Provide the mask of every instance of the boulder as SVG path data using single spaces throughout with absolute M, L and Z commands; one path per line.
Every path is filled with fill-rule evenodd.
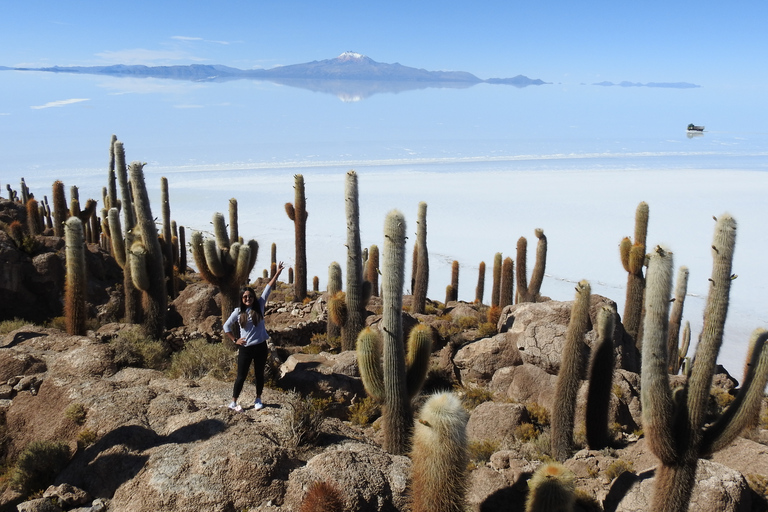
M 497 442 L 503 445 L 511 444 L 515 438 L 515 430 L 523 423 L 531 423 L 526 407 L 522 404 L 510 403 L 501 403 L 489 401 L 480 404 L 471 412 L 466 429 L 469 441 L 484 441 Z
M 170 309 L 179 314 L 184 325 L 188 327 L 195 327 L 205 319 L 210 316 L 221 317 L 221 310 L 215 299 L 219 292 L 217 288 L 203 281 L 201 281 L 187 286 L 170 305 Z
M 483 385 L 488 383 L 498 369 L 510 366 L 522 365 L 523 360 L 518 349 L 509 333 L 502 333 L 490 338 L 483 338 L 467 344 L 460 348 L 456 353 L 453 359 L 454 363 L 460 374 L 462 383 L 465 384 L 470 382 Z
M 693 490 L 689 508 L 698 512 L 750 512 L 752 504 L 752 499 L 749 487 L 744 477 L 737 471 L 712 461 L 700 458 L 696 473 L 696 484 Z M 636 475 L 628 472 L 623 474 L 615 480 L 604 503 L 604 512 L 643 512 L 649 510 L 655 483 L 654 470 L 648 470 Z
M 354 351 L 346 351 L 339 355 L 335 355 L 324 352 L 317 354 L 306 354 L 298 353 L 290 355 L 280 368 L 279 386 L 284 389 L 294 389 L 305 395 L 311 393 L 324 397 L 333 397 L 336 402 L 349 404 L 355 395 L 364 396 L 365 392 L 359 374 L 356 369 L 356 357 L 353 361 Z
M 336 487 L 341 493 L 345 502 L 345 510 L 354 510 L 360 512 L 374 512 L 404 510 L 406 497 L 406 485 L 410 474 L 411 462 L 408 457 L 391 455 L 372 445 L 356 442 L 350 442 L 335 446 L 310 459 L 304 467 L 295 470 L 290 474 L 283 507 L 287 510 L 298 510 L 310 485 L 318 481 L 328 482 Z
M 557 377 L 532 364 L 524 364 L 522 365 L 502 368 L 495 373 L 489 385 L 490 389 L 510 399 L 523 403 L 535 402 L 551 411 L 554 404 L 554 395 Z

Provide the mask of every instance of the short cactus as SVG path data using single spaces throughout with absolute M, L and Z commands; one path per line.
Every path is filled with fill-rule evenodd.
M 87 279 L 85 255 L 85 245 L 82 222 L 76 217 L 70 217 L 65 224 L 65 238 L 66 272 L 64 313 L 67 333 L 74 335 L 84 335 L 86 331 L 86 301 Z
M 484 261 L 481 261 L 479 265 L 478 272 L 478 282 L 476 287 L 475 300 L 475 304 L 482 304 L 483 300 L 484 293 L 485 281 L 486 265 Z
M 523 236 L 518 240 L 517 249 L 517 302 L 538 302 L 540 299 L 540 289 L 542 284 L 546 266 L 547 244 L 547 239 L 542 229 L 538 228 L 535 231 L 535 235 L 538 239 L 536 254 L 536 259 L 529 283 L 527 281 L 527 240 Z
M 575 475 L 563 465 L 557 462 L 552 462 L 540 466 L 528 482 L 529 489 L 526 504 L 525 512 L 573 512 L 575 507 Z
M 514 264 L 512 258 L 506 257 L 502 264 L 502 271 L 500 293 L 498 306 L 503 309 L 505 306 L 513 304 L 514 296 L 514 281 L 515 277 L 514 272 Z
M 497 252 L 494 256 L 493 277 L 491 300 L 491 306 L 499 307 L 500 292 L 501 288 L 502 268 L 503 265 L 502 260 L 502 254 Z

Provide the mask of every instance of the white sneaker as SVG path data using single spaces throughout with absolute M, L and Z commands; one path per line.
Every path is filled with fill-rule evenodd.
M 228 407 L 232 410 L 236 412 L 242 412 L 242 407 L 234 401 L 230 403 Z
M 257 398 L 255 401 L 254 406 L 254 410 L 258 410 L 257 411 L 263 408 L 264 406 L 261 400 L 262 399 Z

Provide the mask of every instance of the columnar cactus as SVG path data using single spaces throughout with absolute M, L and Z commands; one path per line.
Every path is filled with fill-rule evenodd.
M 419 418 L 414 427 L 413 446 L 410 456 L 413 462 L 412 469 L 411 507 L 412 512 L 463 512 L 466 508 L 466 495 L 468 484 L 467 466 L 469 459 L 466 429 L 468 415 L 460 400 L 451 392 L 442 392 L 434 395 L 427 400 L 420 410 Z
M 689 271 L 687 267 L 681 266 L 678 271 L 675 292 L 675 297 L 670 315 L 667 351 L 669 360 L 668 365 L 668 370 L 670 374 L 677 374 L 680 363 L 680 353 L 678 348 L 680 341 L 680 331 L 689 275 Z
M 514 272 L 514 265 L 513 261 L 509 256 L 503 260 L 502 267 L 501 285 L 498 306 L 503 309 L 505 306 L 513 304 L 514 296 L 514 281 L 515 277 Z
M 27 228 L 30 236 L 33 236 L 41 234 L 43 230 L 43 224 L 38 203 L 33 197 L 26 202 L 27 222 Z
M 62 182 L 58 180 L 53 183 L 52 192 L 54 216 L 53 223 L 54 235 L 58 237 L 64 237 L 64 223 L 69 216 L 69 211 L 67 207 L 63 181 Z
M 346 176 L 345 189 L 346 216 L 347 226 L 347 260 L 346 293 L 344 298 L 346 311 L 345 322 L 341 324 L 342 350 L 354 350 L 358 335 L 365 325 L 364 315 L 366 303 L 370 297 L 370 283 L 363 280 L 362 255 L 359 221 L 358 180 L 356 171 L 349 171 Z
M 536 259 L 529 283 L 527 281 L 527 240 L 523 236 L 518 240 L 517 249 L 517 284 L 518 288 L 517 297 L 517 302 L 537 302 L 540 297 L 540 289 L 542 284 L 546 266 L 547 244 L 547 239 L 542 229 L 538 228 L 535 231 L 535 235 L 538 239 L 536 254 Z
M 306 247 L 306 222 L 308 215 L 306 208 L 304 179 L 301 174 L 294 175 L 295 181 L 294 187 L 295 195 L 294 204 L 286 203 L 285 208 L 289 219 L 294 222 L 295 230 L 295 264 L 296 270 L 294 288 L 294 292 L 295 300 L 302 302 L 307 295 L 307 270 Z
M 497 252 L 494 256 L 493 277 L 492 293 L 491 300 L 491 306 L 499 306 L 500 293 L 501 287 L 502 265 L 502 254 Z
M 273 242 L 271 246 L 270 264 L 269 277 L 273 277 L 277 273 L 277 268 L 276 243 Z
M 687 510 L 694 485 L 698 458 L 706 457 L 728 445 L 754 420 L 755 411 L 759 409 L 768 376 L 768 349 L 765 345 L 768 333 L 756 333 L 749 372 L 735 399 L 719 418 L 705 428 L 711 384 L 722 339 L 729 299 L 733 251 L 735 243 L 736 221 L 727 214 L 717 219 L 712 247 L 713 267 L 702 330 L 690 374 L 684 388 L 672 393 L 669 383 L 667 346 L 672 267 L 672 253 L 658 246 L 650 255 L 647 276 L 642 351 L 641 394 L 644 430 L 650 449 L 659 459 L 651 508 L 660 512 L 682 512 Z
M 175 298 L 177 294 L 176 282 L 174 270 L 174 262 L 173 239 L 171 224 L 168 181 L 166 177 L 161 177 L 161 199 L 162 221 L 162 236 L 165 274 L 168 278 L 168 293 L 171 298 Z
M 105 196 L 106 200 L 103 205 L 105 209 L 114 208 L 118 208 L 116 173 L 116 167 L 115 144 L 117 141 L 117 136 L 112 134 L 109 150 L 108 179 L 108 185 Z
M 116 140 L 113 145 L 114 149 L 116 174 L 121 193 L 121 199 L 118 205 L 111 206 L 109 215 L 110 223 L 110 235 L 112 240 L 114 256 L 123 269 L 123 284 L 125 308 L 125 318 L 128 323 L 137 324 L 142 322 L 141 295 L 134 285 L 127 251 L 131 248 L 134 237 L 134 227 L 136 223 L 130 187 L 123 143 Z M 113 218 L 111 212 L 112 207 L 116 211 L 114 218 L 119 220 L 118 214 L 121 210 L 123 217 L 122 227 L 124 230 L 124 236 L 118 221 L 116 229 L 112 226 Z M 115 244 L 122 248 L 122 256 L 116 251 Z
M 228 210 L 229 214 L 229 243 L 233 245 L 236 241 L 242 243 L 239 236 L 239 225 L 238 206 L 236 198 L 231 198 L 229 201 L 229 206 Z
M 583 368 L 583 356 L 584 338 L 589 326 L 589 311 L 591 288 L 587 280 L 582 280 L 577 284 L 575 300 L 572 308 L 561 359 L 560 369 L 555 390 L 555 406 L 552 411 L 551 430 L 551 442 L 552 454 L 555 459 L 561 462 L 569 458 L 573 449 L 573 432 L 577 393 L 580 385 Z
M 450 300 L 454 301 L 458 301 L 459 276 L 459 262 L 455 260 L 452 262 L 451 283 L 451 295 Z
M 222 319 L 226 319 L 239 304 L 239 292 L 241 287 L 247 283 L 249 275 L 255 264 L 258 252 L 258 243 L 254 240 L 250 240 L 247 244 L 238 242 L 230 244 L 223 215 L 218 212 L 213 215 L 214 239 L 204 239 L 201 232 L 194 231 L 191 238 L 191 249 L 195 263 L 203 279 L 219 288 L 221 295 L 221 309 Z
M 477 304 L 482 304 L 484 293 L 486 267 L 485 261 L 481 261 L 479 265 L 478 274 L 478 282 L 476 287 L 475 302 Z
M 185 229 L 184 226 L 179 226 L 178 230 L 179 234 L 179 266 L 178 264 L 179 270 L 182 274 L 186 273 L 188 268 L 187 261 L 187 250 Z
M 418 206 L 416 247 L 417 253 L 417 264 L 413 289 L 412 308 L 413 313 L 423 314 L 425 310 L 429 277 L 429 267 L 427 243 L 427 223 L 426 219 L 427 209 L 427 204 L 421 201 Z
M 346 306 L 343 299 L 333 299 L 337 294 L 342 293 L 342 273 L 340 265 L 336 262 L 332 262 L 329 267 L 327 288 L 328 298 L 328 307 L 329 311 L 327 325 L 327 336 L 329 341 L 339 337 L 341 332 L 339 327 L 345 322 Z M 334 312 L 330 310 L 332 306 L 343 308 L 341 312 Z
M 65 300 L 64 309 L 66 329 L 69 334 L 76 335 L 84 335 L 86 331 L 86 300 L 87 280 L 85 256 L 85 245 L 82 222 L 76 217 L 70 217 L 65 224 L 65 243 L 66 265 Z
M 403 339 L 402 314 L 402 297 L 404 281 L 405 247 L 405 219 L 399 211 L 392 211 L 387 216 L 385 223 L 385 239 L 383 255 L 383 283 L 382 287 L 383 313 L 380 333 L 367 328 L 362 331 L 357 341 L 357 353 L 361 376 L 367 393 L 383 403 L 384 448 L 392 454 L 405 454 L 408 448 L 412 424 L 410 401 L 419 391 L 425 379 L 432 342 L 432 330 L 427 326 L 417 326 L 412 329 L 408 342 L 408 361 L 406 361 Z
M 374 244 L 369 248 L 369 257 L 366 263 L 366 275 L 365 279 L 370 283 L 371 289 L 371 296 L 378 296 L 379 294 L 378 278 L 379 272 L 379 251 L 378 246 Z
M 144 163 L 132 162 L 129 169 L 134 209 L 136 217 L 136 224 L 134 229 L 136 233 L 128 250 L 129 262 L 131 269 L 131 275 L 135 287 L 143 292 L 143 327 L 147 335 L 159 340 L 164 332 L 167 303 L 166 276 L 164 271 L 163 256 L 157 232 L 151 210 L 143 172 Z
M 629 237 L 625 237 L 620 243 L 620 255 L 622 264 L 628 275 L 625 307 L 622 322 L 625 330 L 639 348 L 642 343 L 641 337 L 643 302 L 645 286 L 645 278 L 643 274 L 643 267 L 646 255 L 646 243 L 649 214 L 648 203 L 642 202 L 637 207 L 635 217 L 635 227 L 634 242 Z
M 614 344 L 613 337 L 616 313 L 614 309 L 604 305 L 598 313 L 597 320 L 597 340 L 592 352 L 591 362 L 589 370 L 589 378 L 588 395 L 586 411 L 586 431 L 587 443 L 590 449 L 597 450 L 607 447 L 611 441 L 608 427 L 609 423 L 610 401 L 614 370 Z

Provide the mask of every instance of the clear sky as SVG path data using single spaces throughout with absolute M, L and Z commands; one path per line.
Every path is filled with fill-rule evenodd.
M 463 70 L 484 78 L 524 75 L 558 83 L 592 83 L 600 81 L 667 82 L 685 81 L 707 86 L 764 88 L 768 74 L 765 55 L 768 48 L 768 2 L 762 0 L 730 2 L 703 0 L 687 1 L 527 1 L 509 0 L 469 2 L 419 1 L 268 1 L 254 0 L 180 1 L 136 0 L 131 2 L 0 0 L 0 66 L 26 66 L 130 64 L 161 65 L 201 63 L 227 65 L 244 69 L 299 63 L 332 58 L 347 50 L 362 53 L 377 61 L 435 70 Z

